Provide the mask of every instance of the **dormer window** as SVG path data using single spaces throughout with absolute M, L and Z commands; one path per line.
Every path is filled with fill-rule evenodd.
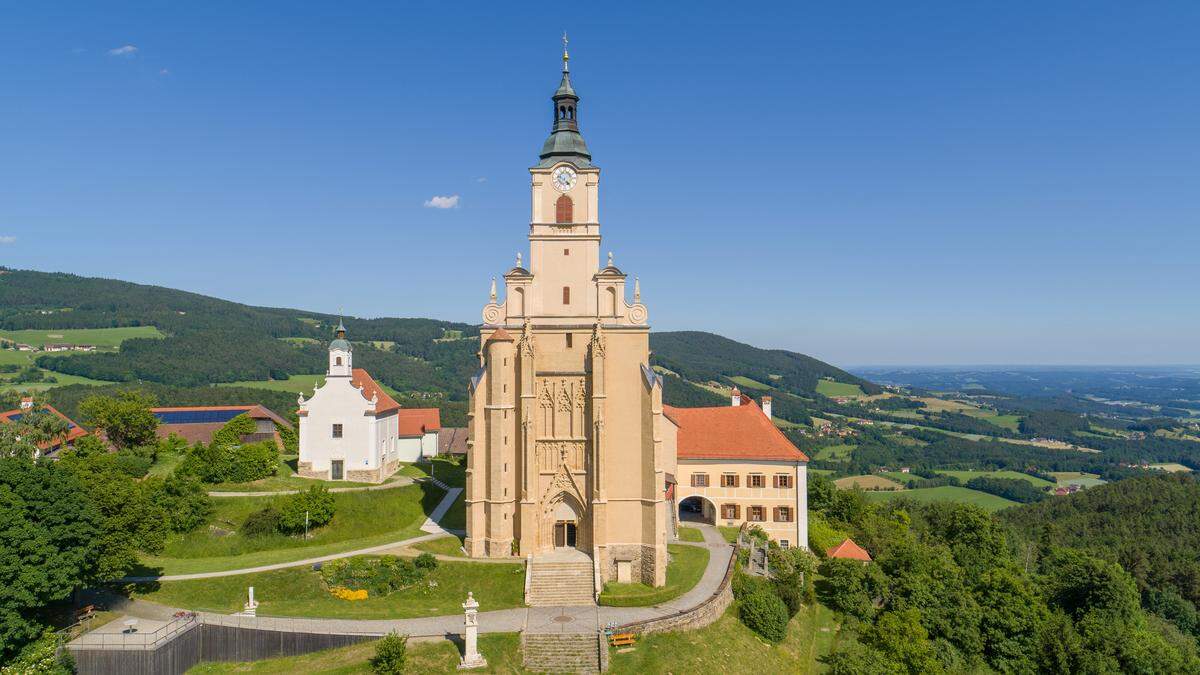
M 556 202 L 556 223 L 573 223 L 573 203 L 570 197 L 566 195 L 561 195 Z

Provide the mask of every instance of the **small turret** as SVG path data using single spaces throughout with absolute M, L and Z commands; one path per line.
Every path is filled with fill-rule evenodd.
M 336 338 L 329 344 L 329 361 L 328 376 L 350 376 L 352 371 L 352 345 L 346 338 L 346 328 L 340 319 L 335 332 Z

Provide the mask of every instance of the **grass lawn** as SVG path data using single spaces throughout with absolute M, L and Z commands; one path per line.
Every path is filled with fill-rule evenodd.
M 187 675 L 215 675 L 229 673 L 247 673 L 292 675 L 296 673 L 320 673 L 326 675 L 356 675 L 373 673 L 368 661 L 375 653 L 375 640 L 351 646 L 321 651 L 299 656 L 283 657 L 247 663 L 205 662 L 190 669 Z M 457 646 L 446 640 L 410 642 L 407 651 L 407 671 L 415 673 L 456 673 L 460 657 Z M 513 633 L 479 634 L 478 649 L 488 662 L 487 673 L 526 673 L 522 666 L 519 634 Z
M 636 606 L 652 606 L 674 599 L 693 588 L 703 575 L 709 559 L 709 551 L 704 548 L 679 544 L 669 544 L 668 549 L 670 559 L 667 571 L 667 579 L 665 587 L 657 588 L 638 583 L 623 584 L 614 582 L 605 584 L 599 600 L 600 605 L 629 607 Z
M 853 451 L 856 447 L 856 445 L 844 444 L 833 445 L 820 447 L 816 452 L 815 459 L 821 460 L 840 461 L 849 460 Z
M 469 591 L 474 593 L 482 611 L 521 607 L 524 601 L 524 565 L 442 561 L 420 584 L 388 595 L 359 601 L 341 600 L 329 592 L 319 573 L 307 567 L 292 568 L 260 573 L 198 580 L 159 582 L 135 586 L 132 591 L 136 597 L 173 607 L 225 613 L 242 610 L 248 586 L 254 586 L 260 615 L 368 619 L 393 619 L 462 614 L 461 604 Z
M 194 532 L 170 537 L 161 555 L 143 557 L 142 562 L 147 571 L 161 570 L 160 574 L 181 574 L 235 569 L 296 560 L 377 545 L 419 535 L 419 527 L 445 494 L 436 486 L 420 484 L 387 490 L 334 494 L 335 514 L 330 524 L 312 531 L 307 541 L 297 536 L 275 535 L 251 538 L 243 536 L 236 531 L 250 513 L 269 505 L 276 497 L 234 497 L 214 500 L 215 513 L 209 525 Z
M 865 475 L 852 476 L 838 479 L 834 481 L 835 485 L 841 489 L 851 489 L 855 487 L 859 487 L 865 490 L 898 490 L 903 488 L 903 485 L 883 476 L 871 474 Z
M 1008 470 L 984 471 L 975 471 L 937 470 L 937 473 L 957 477 L 961 482 L 965 483 L 973 478 L 981 476 L 995 478 L 1000 478 L 1024 480 L 1038 488 L 1047 487 L 1054 485 L 1053 483 L 1024 473 Z
M 877 475 L 883 476 L 898 483 L 903 486 L 906 485 L 909 480 L 919 478 L 919 476 L 910 473 L 908 474 L 898 471 L 888 471 L 886 472 L 881 472 Z
M 678 528 L 679 540 L 687 542 L 704 542 L 703 534 L 699 529 L 692 527 L 681 527 Z
M 89 344 L 101 348 L 117 348 L 125 339 L 138 338 L 160 338 L 165 336 L 153 326 L 135 327 L 87 329 L 65 329 L 0 331 L 0 337 L 17 342 L 40 347 L 48 343 Z M 61 354 L 70 354 L 74 352 L 61 352 Z
M 870 491 L 864 493 L 868 499 L 874 501 L 884 501 L 901 496 L 924 502 L 953 501 L 974 504 L 989 511 L 995 511 L 1015 505 L 1016 502 L 997 496 L 963 487 L 949 486 L 926 488 L 894 492 Z
M 763 390 L 770 389 L 771 386 L 744 376 L 733 376 L 728 379 L 742 388 L 757 390 Z
M 32 352 L 24 352 L 8 349 L 0 349 L 0 365 L 12 365 L 25 366 L 34 365 Z
M 849 384 L 822 379 L 817 381 L 816 392 L 830 398 L 835 397 L 858 397 L 865 396 L 865 392 L 856 384 Z
M 719 531 L 728 543 L 736 543 L 740 531 L 740 527 L 728 526 L 717 526 L 718 531 Z
M 1191 472 L 1190 468 L 1184 465 L 1176 463 L 1161 463 L 1159 464 L 1150 464 L 1151 468 L 1158 469 L 1163 471 L 1172 473 L 1179 472 Z
M 462 548 L 463 542 L 458 536 L 448 536 L 415 544 L 413 548 L 422 551 L 438 554 L 457 557 L 467 557 Z
M 737 620 L 736 605 L 732 605 L 718 621 L 700 630 L 650 634 L 639 639 L 634 650 L 624 653 L 610 650 L 610 672 L 614 675 L 652 673 L 699 673 L 717 670 L 724 674 L 801 673 L 815 673 L 823 670 L 816 658 L 828 654 L 842 637 L 831 611 L 818 605 L 806 607 L 790 622 L 786 638 L 779 645 L 770 645 Z

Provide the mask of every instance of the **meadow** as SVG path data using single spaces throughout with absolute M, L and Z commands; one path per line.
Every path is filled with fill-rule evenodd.
M 971 479 L 977 477 L 1001 478 L 1021 480 L 1028 482 L 1035 487 L 1041 488 L 1053 486 L 1055 483 L 1020 472 L 1009 470 L 983 471 L 972 470 L 938 470 L 936 473 L 953 476 L 964 484 Z
M 1014 501 L 986 493 L 962 487 L 952 486 L 933 487 L 895 492 L 865 492 L 867 499 L 874 501 L 885 501 L 892 498 L 903 497 L 925 502 L 951 501 L 976 505 L 988 511 L 995 511 L 1016 505 Z
M 860 397 L 865 396 L 865 392 L 856 384 L 848 384 L 830 380 L 820 379 L 816 385 L 816 392 L 827 397 Z
M 49 343 L 88 344 L 101 348 L 116 349 L 125 339 L 140 338 L 161 338 L 165 336 L 154 326 L 138 326 L 134 327 L 87 329 L 67 329 L 0 331 L 0 338 L 39 347 Z
M 893 491 L 902 489 L 903 485 L 883 476 L 877 475 L 857 475 L 836 479 L 834 482 L 839 489 L 850 489 L 857 487 L 870 491 L 875 490 Z
M 157 571 L 162 574 L 181 574 L 227 570 L 290 561 L 373 546 L 420 535 L 420 527 L 445 494 L 441 489 L 429 484 L 419 484 L 386 490 L 333 494 L 336 512 L 330 523 L 311 532 L 308 538 L 278 534 L 258 537 L 245 537 L 237 531 L 249 514 L 272 503 L 273 497 L 237 497 L 214 499 L 215 512 L 208 526 L 190 533 L 171 536 L 160 554 L 143 556 L 144 571 Z

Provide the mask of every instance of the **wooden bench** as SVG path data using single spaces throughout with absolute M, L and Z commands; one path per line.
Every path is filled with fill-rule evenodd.
M 97 608 L 93 605 L 88 605 L 79 609 L 75 613 L 75 617 L 76 621 L 80 621 L 92 618 L 96 612 Z
M 636 635 L 632 633 L 624 633 L 620 634 L 615 634 L 610 637 L 610 640 L 613 647 L 630 646 L 635 644 L 636 640 Z

